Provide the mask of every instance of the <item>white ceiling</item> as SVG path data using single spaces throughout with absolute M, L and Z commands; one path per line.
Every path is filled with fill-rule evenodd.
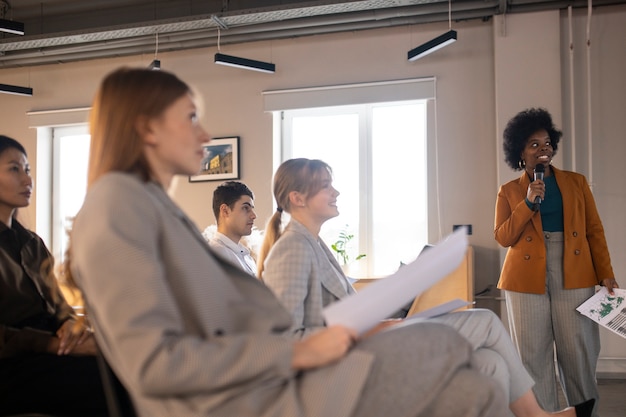
M 0 68 L 6 68 L 155 52 L 158 36 L 158 51 L 166 51 L 215 46 L 220 32 L 220 45 L 326 33 L 425 23 L 449 20 L 448 8 L 451 4 L 451 16 L 454 21 L 473 19 L 490 19 L 493 15 L 575 7 L 587 7 L 587 0 L 454 0 L 450 3 L 446 0 L 336 0 L 317 1 L 284 0 L 0 0 L 0 18 L 22 22 L 25 26 L 25 36 L 0 33 Z M 593 6 L 626 3 L 626 0 L 593 0 Z

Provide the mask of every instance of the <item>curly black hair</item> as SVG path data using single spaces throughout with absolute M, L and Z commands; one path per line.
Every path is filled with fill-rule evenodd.
M 543 128 L 549 135 L 554 154 L 556 153 L 562 132 L 556 128 L 548 111 L 542 108 L 531 108 L 522 111 L 509 120 L 503 133 L 503 148 L 505 156 L 505 162 L 514 170 L 521 170 L 524 168 L 521 158 L 522 153 L 530 136 Z

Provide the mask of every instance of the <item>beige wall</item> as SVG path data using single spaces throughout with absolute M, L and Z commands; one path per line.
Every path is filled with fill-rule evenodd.
M 472 224 L 474 232 L 469 241 L 475 250 L 476 291 L 496 282 L 500 265 L 500 249 L 493 238 L 493 211 L 498 185 L 513 174 L 502 162 L 500 139 L 503 123 L 518 110 L 530 105 L 547 106 L 559 121 L 569 124 L 568 58 L 566 13 L 544 12 L 526 15 L 514 15 L 483 22 L 479 20 L 452 24 L 460 36 L 457 42 L 413 64 L 406 61 L 406 52 L 413 47 L 446 31 L 447 23 L 352 32 L 227 46 L 221 52 L 277 63 L 276 74 L 264 74 L 213 65 L 214 48 L 159 54 L 163 69 L 174 72 L 197 88 L 205 99 L 206 112 L 202 120 L 213 136 L 241 135 L 241 179 L 255 191 L 259 227 L 263 227 L 274 206 L 271 196 L 272 156 L 272 115 L 263 112 L 262 91 L 282 89 L 432 76 L 437 78 L 437 138 L 439 149 L 438 167 L 441 229 L 443 234 L 450 232 L 453 224 Z M 626 57 L 621 43 L 626 37 L 626 6 L 615 6 L 594 10 L 593 38 L 595 46 L 592 65 L 594 145 L 592 149 L 594 189 L 614 259 L 614 267 L 623 287 L 626 262 L 619 255 L 626 247 L 625 226 L 626 197 L 620 180 L 626 177 L 624 127 Z M 109 71 L 121 65 L 147 66 L 154 56 L 149 55 L 18 69 L 0 69 L 0 83 L 30 85 L 36 96 L 29 98 L 0 94 L 1 132 L 19 139 L 27 148 L 32 166 L 36 164 L 36 131 L 27 127 L 27 111 L 88 106 L 100 79 Z M 217 182 L 189 183 L 183 177 L 175 184 L 174 197 L 201 229 L 214 222 L 210 209 L 211 194 Z M 585 63 L 580 54 L 576 60 L 575 118 L 577 126 L 577 169 L 586 174 L 588 148 L 586 144 Z M 603 335 L 603 356 L 622 358 L 611 365 L 622 371 L 626 349 L 625 341 L 612 335 Z M 578 36 L 585 31 L 584 11 L 576 11 L 574 21 L 579 45 L 585 45 Z M 562 156 L 564 168 L 572 168 L 567 159 L 569 126 L 563 126 L 565 133 Z M 29 226 L 34 227 L 36 202 L 21 213 Z
M 436 75 L 438 81 L 438 119 L 456 121 L 441 123 L 438 129 L 441 155 L 446 162 L 441 168 L 452 175 L 442 176 L 443 207 L 444 233 L 451 229 L 452 223 L 473 221 L 473 214 L 460 209 L 464 218 L 455 218 L 455 207 L 467 201 L 466 195 L 454 192 L 462 187 L 465 175 L 453 175 L 473 168 L 476 161 L 472 156 L 462 160 L 450 157 L 455 154 L 475 155 L 484 160 L 495 161 L 495 150 L 490 140 L 475 140 L 472 136 L 491 139 L 493 135 L 493 47 L 491 24 L 475 21 L 459 25 L 461 40 L 424 60 L 413 63 L 406 62 L 406 50 L 447 30 L 445 24 L 397 28 L 228 46 L 222 52 L 276 62 L 278 70 L 276 74 L 264 74 L 215 65 L 211 61 L 215 49 L 201 49 L 159 55 L 164 69 L 173 71 L 195 86 L 205 98 L 206 113 L 202 120 L 213 136 L 241 135 L 242 178 L 256 191 L 260 219 L 266 219 L 272 211 L 270 184 L 272 172 L 272 116 L 263 112 L 261 92 L 266 90 L 419 77 Z M 99 81 L 107 72 L 121 65 L 147 65 L 153 57 L 147 56 L 124 58 L 21 69 L 0 70 L 0 77 L 4 83 L 29 84 L 36 90 L 33 98 L 0 95 L 5 123 L 3 131 L 18 138 L 27 145 L 34 166 L 36 131 L 27 128 L 26 111 L 88 106 Z M 214 221 L 206 207 L 215 183 L 188 183 L 181 179 L 175 192 L 176 198 L 202 228 Z M 487 230 L 479 239 L 489 242 L 490 219 L 475 225 L 476 236 Z M 483 198 L 493 200 L 492 192 L 485 189 Z

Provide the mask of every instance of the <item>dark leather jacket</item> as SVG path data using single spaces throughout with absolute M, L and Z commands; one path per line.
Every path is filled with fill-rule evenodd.
M 13 220 L 11 229 L 0 222 L 0 357 L 12 356 L 20 351 L 40 351 L 45 348 L 49 335 L 55 332 L 61 324 L 70 317 L 71 309 L 64 300 L 51 274 L 54 265 L 52 256 L 39 236 L 23 227 L 18 221 Z

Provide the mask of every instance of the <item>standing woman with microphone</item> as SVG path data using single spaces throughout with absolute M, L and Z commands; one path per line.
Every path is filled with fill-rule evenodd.
M 598 392 L 595 374 L 600 348 L 598 324 L 574 310 L 583 302 L 594 294 L 595 285 L 603 285 L 612 293 L 618 286 L 613 272 L 603 227 L 588 183 L 584 175 L 554 168 L 551 163 L 562 134 L 553 124 L 551 116 L 545 109 L 533 108 L 520 112 L 508 122 L 503 134 L 505 161 L 513 169 L 522 171 L 522 176 L 501 186 L 497 196 L 494 235 L 499 244 L 508 248 L 498 285 L 505 293 L 511 334 L 526 367 L 536 383 L 533 389 L 540 404 L 545 410 L 554 411 L 559 409 L 554 361 L 555 348 L 561 385 L 569 405 L 591 398 L 596 398 L 595 417 L 598 409 Z

